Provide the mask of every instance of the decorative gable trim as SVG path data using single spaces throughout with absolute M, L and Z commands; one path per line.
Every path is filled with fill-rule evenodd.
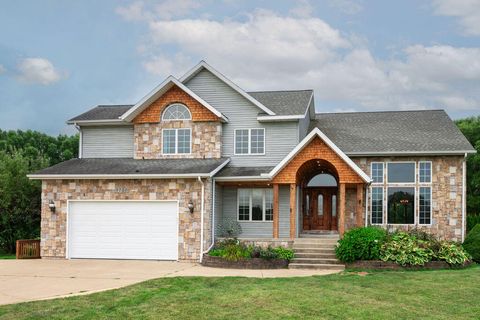
M 370 183 L 373 180 L 365 173 L 341 150 L 318 128 L 314 128 L 284 159 L 274 168 L 267 174 L 271 178 L 275 177 L 296 155 L 298 155 L 314 138 L 318 137 L 325 142 L 325 144 L 333 150 L 342 160 L 346 162 L 348 166 L 358 174 L 366 183 Z
M 218 117 L 222 119 L 223 121 L 228 122 L 228 119 L 220 112 L 188 88 L 181 82 L 172 76 L 169 76 L 167 79 L 155 88 L 149 93 L 145 96 L 136 104 L 121 116 L 120 119 L 126 121 L 131 121 L 151 104 L 155 101 L 175 85 L 196 100 L 202 105 Z
M 188 81 L 192 78 L 199 72 L 203 69 L 206 69 L 241 95 L 253 104 L 269 115 L 275 115 L 275 113 L 268 108 L 250 95 L 226 77 L 204 61 L 203 60 L 184 75 L 179 79 L 183 83 Z

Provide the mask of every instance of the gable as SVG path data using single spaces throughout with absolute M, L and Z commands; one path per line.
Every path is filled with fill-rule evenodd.
M 192 121 L 220 121 L 220 118 L 214 114 L 199 102 L 176 85 L 173 85 L 169 90 L 152 103 L 138 115 L 133 120 L 134 123 L 151 123 L 160 122 L 161 116 L 165 108 L 173 103 L 182 103 L 187 107 L 192 115 Z

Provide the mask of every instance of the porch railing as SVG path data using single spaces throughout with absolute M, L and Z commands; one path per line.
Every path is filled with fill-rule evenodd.
M 16 243 L 16 259 L 37 259 L 41 258 L 40 255 L 40 240 L 17 240 Z

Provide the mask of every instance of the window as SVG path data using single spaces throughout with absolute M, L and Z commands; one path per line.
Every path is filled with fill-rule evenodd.
M 372 187 L 371 204 L 371 223 L 374 224 L 383 224 L 383 188 L 381 187 Z
M 336 178 L 332 175 L 327 173 L 322 173 L 315 176 L 308 182 L 307 187 L 335 187 L 337 186 L 337 182 Z
M 239 129 L 235 130 L 235 154 L 265 154 L 265 129 L 261 129 Z
M 189 154 L 191 151 L 191 129 L 163 129 L 163 154 Z
M 337 200 L 336 202 L 337 198 L 336 195 L 332 195 L 332 217 L 336 217 L 337 213 Z
M 373 181 L 373 183 L 383 183 L 384 179 L 384 163 L 378 162 L 372 162 L 371 165 L 371 174 Z
M 318 213 L 319 216 L 323 216 L 323 209 L 324 205 L 323 200 L 323 195 L 321 194 L 319 194 L 318 197 L 317 209 Z
M 305 210 L 305 215 L 307 215 L 308 217 L 309 213 L 310 207 L 309 195 L 307 193 L 306 197 Z
M 273 189 L 266 189 L 256 188 L 254 189 L 238 189 L 238 221 L 273 221 Z
M 388 198 L 387 202 L 388 206 L 388 224 L 415 224 L 415 187 L 388 187 Z
M 419 190 L 419 224 L 431 224 L 431 187 L 420 187 Z
M 415 162 L 394 162 L 387 164 L 387 169 L 388 183 L 415 183 Z
M 182 104 L 178 103 L 176 103 L 167 107 L 163 113 L 162 120 L 170 121 L 175 120 L 191 120 L 191 116 L 190 112 L 187 107 Z
M 419 182 L 422 183 L 431 183 L 431 162 L 421 161 L 423 162 L 419 162 Z

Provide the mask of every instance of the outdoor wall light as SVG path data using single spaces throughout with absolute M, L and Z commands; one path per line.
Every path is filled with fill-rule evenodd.
M 194 205 L 192 200 L 190 200 L 187 206 L 188 206 L 188 208 L 191 214 L 193 214 L 194 209 Z
M 50 200 L 48 206 L 49 204 L 50 211 L 53 213 L 55 213 L 55 208 L 56 210 L 55 204 L 53 200 Z

